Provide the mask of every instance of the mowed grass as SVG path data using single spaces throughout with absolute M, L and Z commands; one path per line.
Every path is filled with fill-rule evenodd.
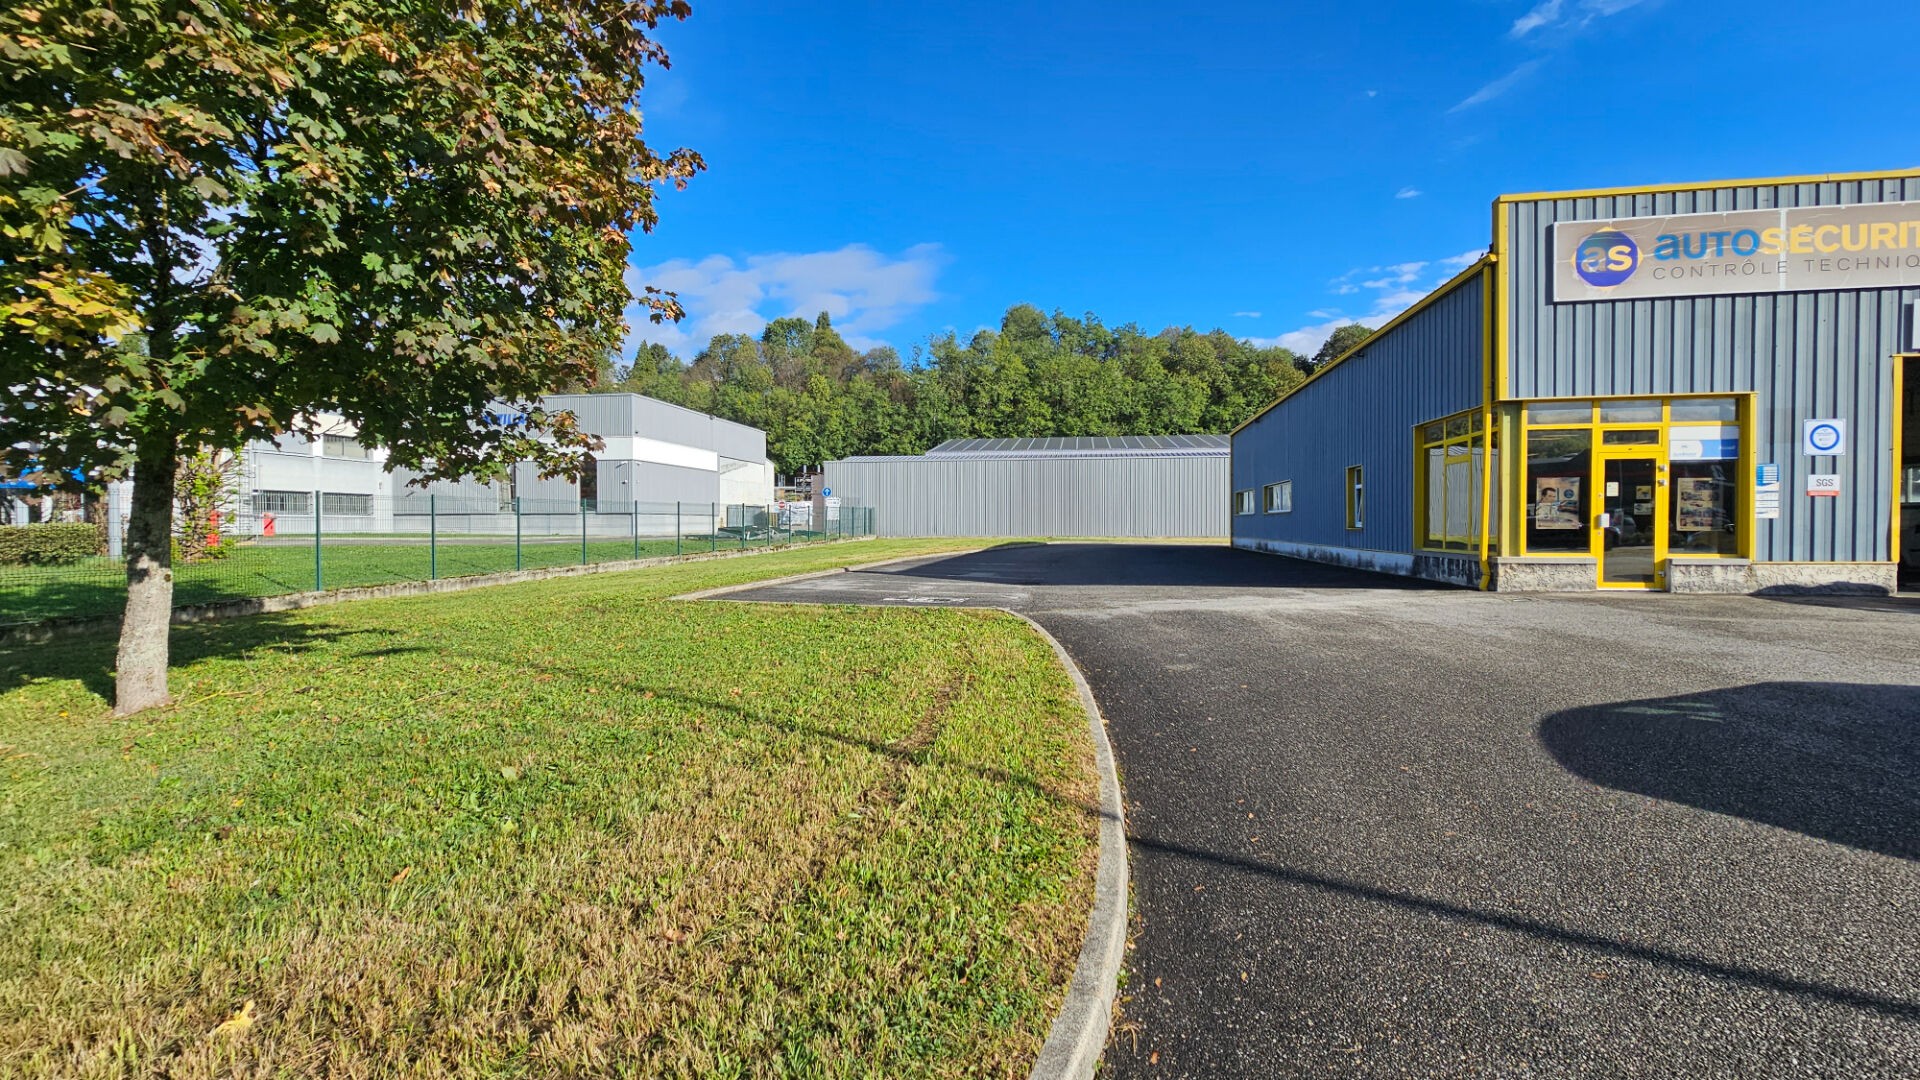
M 665 599 L 686 590 L 939 548 L 938 542 L 873 542 L 416 598 L 371 601 L 175 630 L 174 707 L 117 721 L 103 696 L 112 643 L 91 638 L 0 652 L 0 1073 L 16 1076 L 1021 1076 L 1029 1069 L 1070 976 L 1090 905 L 1096 789 L 1084 717 L 1048 646 L 1016 618 L 985 611 L 781 607 Z M 251 1000 L 251 1029 L 212 1033 Z
M 512 538 L 480 540 L 453 534 L 441 537 L 435 552 L 425 536 L 361 543 L 349 538 L 327 539 L 322 543 L 320 584 L 331 589 L 633 559 L 786 546 L 834 538 L 828 534 L 778 531 L 744 539 L 739 535 L 621 538 L 591 537 L 583 547 L 579 537 L 528 536 L 517 550 Z M 67 617 L 116 616 L 124 609 L 127 571 L 123 562 L 102 557 L 64 566 L 0 566 L 0 625 Z M 243 542 L 224 558 L 176 565 L 175 605 L 189 605 L 310 591 L 316 587 L 314 548 L 310 542 Z

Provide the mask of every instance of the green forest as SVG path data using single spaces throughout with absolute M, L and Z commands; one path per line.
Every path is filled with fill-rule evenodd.
M 1168 328 L 1151 335 L 1132 323 L 1110 328 L 1090 313 L 1079 318 L 1022 304 L 1007 309 L 998 331 L 982 330 L 964 343 L 951 334 L 933 338 L 905 362 L 891 346 L 859 351 L 847 345 L 824 312 L 812 323 L 800 318 L 776 318 L 757 338 L 735 334 L 714 336 L 689 364 L 655 343 L 642 346 L 631 366 L 605 370 L 595 390 L 640 393 L 763 429 L 768 433 L 768 455 L 783 476 L 805 471 L 827 460 L 862 454 L 917 454 L 947 439 L 966 437 L 1038 437 L 1224 433 L 1368 334 L 1359 324 L 1341 327 L 1313 358 L 1279 347 L 1260 347 L 1217 329 Z

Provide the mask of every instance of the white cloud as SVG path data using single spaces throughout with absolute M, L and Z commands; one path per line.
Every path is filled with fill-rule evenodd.
M 811 319 L 824 310 L 850 345 L 863 350 L 883 343 L 877 336 L 938 296 L 933 283 L 948 258 L 937 244 L 919 244 L 891 257 L 865 245 L 855 244 L 831 251 L 750 255 L 742 261 L 716 254 L 696 261 L 677 259 L 646 267 L 629 266 L 625 280 L 637 296 L 647 284 L 676 293 L 687 314 L 679 324 L 655 324 L 647 319 L 647 309 L 637 302 L 629 306 L 628 355 L 642 342 L 656 342 L 683 356 L 699 351 L 715 335 L 725 333 L 757 334 L 773 317 L 794 316 Z
M 1458 112 L 1490 102 L 1506 94 L 1540 67 L 1544 60 L 1537 58 L 1522 63 L 1505 75 L 1485 85 L 1450 109 L 1449 113 Z
M 1519 38 L 1543 27 L 1551 25 L 1559 20 L 1563 5 L 1563 0 L 1544 0 L 1513 23 L 1509 36 Z
M 1409 186 L 1401 189 L 1393 196 L 1397 199 L 1413 199 L 1421 196 L 1423 192 L 1416 188 Z
M 1247 318 L 1256 319 L 1260 318 L 1262 313 L 1258 311 L 1237 311 L 1233 313 L 1233 317 L 1240 318 Z
M 1512 24 L 1509 36 L 1518 39 L 1541 30 L 1563 29 L 1573 31 L 1583 30 L 1597 20 L 1615 15 L 1638 6 L 1648 0 L 1579 0 L 1569 9 L 1566 0 L 1542 0 Z
M 1313 355 L 1336 329 L 1355 322 L 1376 329 L 1427 296 L 1435 288 L 1483 256 L 1483 248 L 1433 260 L 1414 260 L 1394 264 L 1357 268 L 1329 282 L 1329 292 L 1339 296 L 1365 295 L 1362 310 L 1349 312 L 1339 307 L 1318 308 L 1305 313 L 1312 322 L 1276 336 L 1248 338 L 1258 346 L 1281 346 L 1303 355 Z
M 1373 98 L 1378 96 L 1379 92 L 1377 89 L 1369 89 L 1364 92 L 1368 98 Z

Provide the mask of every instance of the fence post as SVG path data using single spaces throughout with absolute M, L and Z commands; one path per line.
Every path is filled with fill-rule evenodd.
M 746 550 L 747 544 L 748 534 L 750 530 L 749 520 L 746 513 L 746 508 L 744 504 L 741 504 L 742 516 L 742 524 L 739 530 L 739 546 L 741 550 Z
M 676 500 L 675 556 L 682 555 L 682 504 Z
M 436 495 L 429 493 L 429 537 L 430 559 L 430 580 L 437 580 L 437 514 Z
M 316 489 L 313 493 L 314 503 L 314 587 L 316 592 L 324 590 L 322 563 L 322 492 Z
M 512 500 L 515 523 L 515 571 L 523 570 L 522 535 L 522 514 L 520 497 L 515 496 Z
M 585 566 L 588 562 L 588 554 L 587 509 L 583 500 L 580 504 L 579 509 L 581 524 L 581 565 Z
M 717 508 L 717 503 L 710 504 L 710 552 L 717 552 L 718 515 Z
M 630 504 L 632 544 L 632 558 L 636 560 L 639 558 L 638 521 L 638 505 L 637 501 Z

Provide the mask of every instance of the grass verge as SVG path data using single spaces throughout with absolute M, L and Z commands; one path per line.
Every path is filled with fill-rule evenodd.
M 103 700 L 112 643 L 88 639 L 0 652 L 0 1033 L 0 1073 L 39 1076 L 774 1076 L 1024 1075 L 1071 975 L 1090 898 L 1095 790 L 1083 715 L 1047 644 L 1012 617 L 979 611 L 779 607 L 666 600 L 686 591 L 940 548 L 940 543 L 886 541 L 424 597 L 373 601 L 175 629 L 175 707 L 116 721 Z M 220 1027 L 252 1001 L 251 1024 Z

